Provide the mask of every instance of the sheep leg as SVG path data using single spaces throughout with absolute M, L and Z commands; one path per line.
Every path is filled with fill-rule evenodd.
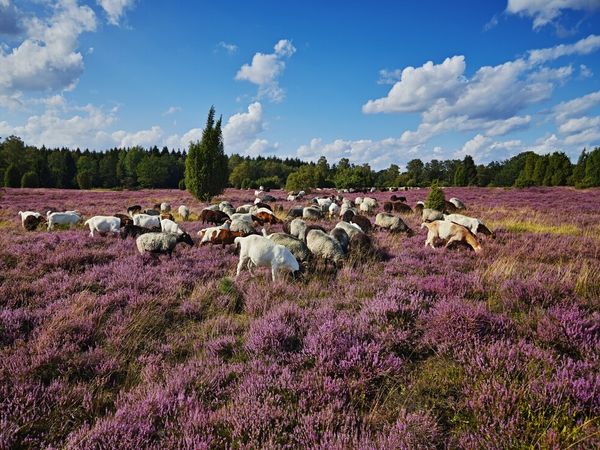
M 276 266 L 272 266 L 271 270 L 272 274 L 272 278 L 273 282 L 275 282 L 277 277 L 277 268 Z
M 455 235 L 450 238 L 445 245 L 445 248 L 448 248 L 451 243 L 455 242 L 459 242 L 462 240 L 460 236 Z
M 239 276 L 240 273 L 243 267 L 247 262 L 248 261 L 247 258 L 240 258 L 237 268 L 236 277 Z
M 247 267 L 249 271 L 254 278 L 255 274 L 253 270 L 253 263 L 251 259 L 249 259 L 247 265 Z

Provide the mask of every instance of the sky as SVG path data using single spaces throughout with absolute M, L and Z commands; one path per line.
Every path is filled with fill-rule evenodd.
M 223 119 L 225 152 L 231 154 L 295 157 L 316 161 L 322 154 L 332 163 L 344 158 L 379 170 L 395 163 L 403 167 L 410 159 L 453 159 L 471 155 L 477 163 L 503 160 L 527 150 L 542 154 L 563 150 L 574 162 L 582 149 L 600 145 L 600 0 L 396 1 L 318 1 L 286 2 L 265 0 L 216 2 L 117 0 L 0 0 L 0 137 L 18 135 L 29 145 L 103 150 L 137 145 L 187 149 L 189 142 L 199 139 L 211 104 Z

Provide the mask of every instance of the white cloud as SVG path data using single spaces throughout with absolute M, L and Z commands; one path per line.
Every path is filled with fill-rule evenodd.
M 219 48 L 223 49 L 229 54 L 233 54 L 237 52 L 238 50 L 238 46 L 234 44 L 227 43 L 223 41 L 221 41 L 217 44 L 217 48 Z
M 228 120 L 226 124 L 223 128 L 223 135 L 224 145 L 229 149 L 239 150 L 249 146 L 251 142 L 255 140 L 257 135 L 264 130 L 263 115 L 262 105 L 258 102 L 254 102 L 248 106 L 247 112 L 234 114 Z
M 557 123 L 561 123 L 569 117 L 580 115 L 600 103 L 600 90 L 568 101 L 560 103 L 553 108 L 553 113 Z
M 447 98 L 452 101 L 464 81 L 465 62 L 463 56 L 455 56 L 451 58 L 446 58 L 442 63 L 437 65 L 430 61 L 417 68 L 409 66 L 402 70 L 399 81 L 394 84 L 386 97 L 374 100 L 369 100 L 363 107 L 363 113 L 415 112 L 422 111 L 431 105 L 436 99 Z M 397 76 L 398 70 L 393 73 Z M 391 74 L 386 71 L 386 75 Z
M 596 0 L 508 0 L 508 4 L 506 10 L 509 13 L 516 14 L 529 17 L 533 19 L 533 29 L 537 30 L 542 27 L 549 24 L 558 19 L 564 10 L 594 11 L 600 8 L 600 3 Z
M 528 53 L 528 59 L 531 64 L 539 64 L 557 59 L 563 56 L 576 55 L 587 55 L 600 49 L 600 36 L 592 35 L 580 40 L 573 44 L 561 44 L 550 48 L 531 50 Z
M 245 64 L 240 68 L 235 77 L 236 80 L 245 80 L 259 86 L 258 98 L 265 97 L 269 98 L 272 102 L 279 102 L 283 100 L 284 96 L 284 91 L 280 88 L 277 80 L 285 68 L 285 62 L 283 58 L 292 56 L 296 49 L 289 40 L 280 40 L 274 47 L 274 53 L 269 54 L 257 53 L 253 56 L 251 64 Z
M 591 69 L 584 64 L 580 64 L 580 74 L 581 78 L 589 78 L 593 76 L 593 73 Z
M 150 147 L 160 142 L 162 135 L 162 129 L 158 126 L 154 126 L 149 129 L 136 131 L 137 132 L 129 132 L 122 130 L 116 131 L 111 134 L 118 147 L 131 147 L 135 146 Z
M 177 112 L 181 111 L 181 107 L 177 106 L 170 106 L 167 110 L 162 113 L 163 116 L 171 115 Z
M 273 153 L 278 150 L 279 144 L 277 143 L 271 144 L 268 140 L 264 139 L 257 139 L 251 143 L 244 153 L 245 154 L 251 156 L 257 156 L 266 154 Z
M 579 118 L 571 119 L 567 121 L 559 126 L 559 132 L 563 134 L 570 134 L 583 131 L 592 128 L 600 126 L 600 116 L 590 117 L 585 116 Z
M 468 155 L 472 156 L 474 160 L 480 163 L 487 163 L 492 160 L 505 159 L 518 152 L 522 145 L 521 140 L 494 141 L 488 137 L 478 134 L 474 137 L 465 143 L 461 149 L 454 154 L 454 156 L 461 159 Z
M 26 31 L 26 37 L 20 45 L 8 52 L 0 47 L 0 91 L 11 93 L 22 90 L 56 90 L 73 88 L 77 81 L 83 69 L 83 57 L 77 50 L 77 41 L 81 33 L 96 30 L 96 21 L 94 12 L 87 6 L 79 6 L 75 0 L 62 0 L 53 7 L 53 16 L 45 20 L 37 17 L 32 17 L 24 20 L 24 27 Z
M 529 146 L 526 146 L 521 150 L 526 151 L 532 151 L 538 154 L 546 154 L 555 152 L 562 151 L 561 142 L 555 134 L 551 134 L 551 135 L 540 138 L 536 140 L 534 144 Z
M 9 35 L 18 35 L 23 32 L 22 21 L 22 16 L 19 10 L 8 0 L 0 0 L 0 34 Z
M 97 0 L 97 3 L 103 8 L 107 15 L 108 23 L 115 25 L 119 25 L 120 20 L 124 15 L 126 10 L 130 9 L 134 6 L 135 0 Z

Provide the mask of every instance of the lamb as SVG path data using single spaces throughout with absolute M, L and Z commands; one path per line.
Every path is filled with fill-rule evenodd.
M 449 202 L 453 204 L 457 209 L 466 209 L 466 208 L 463 202 L 457 198 L 454 197 L 449 199 Z
M 217 210 L 211 210 L 205 207 L 201 212 L 199 217 L 202 223 L 211 223 L 215 225 L 218 225 L 223 223 L 230 218 L 227 214 L 221 211 Z
M 135 215 L 140 213 L 142 209 L 143 208 L 139 205 L 134 205 L 127 208 L 127 212 L 130 217 L 132 217 Z
M 375 223 L 378 227 L 386 229 L 393 233 L 398 232 L 405 232 L 412 235 L 412 230 L 406 225 L 400 217 L 391 214 L 385 213 L 379 213 L 376 217 Z
M 160 223 L 161 231 L 164 233 L 168 233 L 183 234 L 185 231 L 180 228 L 177 223 L 169 219 L 164 219 L 160 221 Z
M 362 233 L 363 232 L 360 226 L 343 221 L 341 221 L 336 224 L 335 228 L 343 229 L 347 234 L 350 238 L 354 235 L 358 233 Z
M 190 211 L 188 207 L 184 205 L 180 205 L 182 206 L 179 206 L 178 211 L 179 215 L 181 216 L 184 221 L 186 221 L 188 220 L 190 215 Z
M 47 214 L 47 222 L 48 220 L 47 230 L 50 231 L 54 229 L 54 225 L 68 225 L 71 227 L 76 224 L 81 220 L 81 216 L 77 212 L 73 211 L 69 211 L 65 212 L 56 212 Z
M 432 209 L 428 208 L 424 208 L 422 212 L 422 221 L 425 222 L 430 222 L 438 220 L 443 220 L 443 213 L 439 211 Z
M 285 246 L 278 244 L 262 236 L 253 235 L 244 237 L 236 237 L 234 242 L 240 249 L 240 258 L 237 267 L 236 276 L 238 276 L 245 265 L 253 276 L 252 267 L 270 267 L 272 274 L 272 280 L 276 282 L 279 272 L 283 270 L 293 273 L 299 270 L 299 266 L 298 262 L 290 251 Z
M 171 211 L 171 207 L 170 203 L 164 202 L 160 204 L 160 212 L 162 213 L 169 212 Z
M 146 252 L 157 255 L 167 253 L 171 259 L 172 253 L 178 243 L 185 243 L 191 246 L 195 245 L 190 235 L 186 233 L 181 234 L 165 233 L 158 233 L 152 232 L 150 233 L 143 234 L 136 238 L 136 245 L 139 251 L 142 255 Z
M 321 219 L 323 215 L 321 209 L 316 207 L 311 206 L 309 207 L 305 207 L 303 210 L 303 214 L 302 216 L 304 219 L 315 220 Z
M 481 252 L 482 249 L 476 237 L 465 227 L 445 220 L 439 220 L 431 222 L 424 222 L 421 224 L 421 228 L 428 228 L 428 233 L 425 246 L 429 245 L 433 248 L 435 248 L 434 243 L 435 239 L 438 238 L 446 241 L 446 249 L 452 242 L 462 242 L 468 245 L 477 253 Z
M 471 231 L 475 236 L 479 233 L 496 238 L 495 232 L 493 232 L 479 219 L 466 216 L 459 214 L 450 214 L 442 216 L 445 221 L 452 222 L 465 227 Z
M 336 267 L 340 267 L 343 261 L 345 255 L 340 244 L 336 239 L 320 230 L 314 229 L 309 231 L 306 237 L 306 242 L 309 249 L 315 256 L 325 261 L 325 263 L 332 262 Z
M 336 240 L 337 240 L 340 245 L 342 249 L 344 254 L 348 253 L 349 246 L 350 242 L 350 238 L 348 234 L 345 230 L 341 228 L 336 226 L 335 228 L 331 230 L 329 234 Z
M 160 228 L 153 228 L 151 229 L 135 225 L 132 223 L 128 223 L 121 229 L 120 234 L 121 239 L 125 239 L 129 236 L 136 238 L 141 235 L 146 233 L 155 232 L 160 232 Z
M 114 233 L 119 233 L 121 222 L 119 218 L 111 216 L 94 216 L 84 222 L 84 225 L 89 226 L 90 232 L 90 237 L 94 237 L 94 231 L 98 231 L 101 235 L 109 232 Z
M 307 266 L 310 262 L 312 255 L 305 242 L 285 233 L 273 233 L 268 236 L 266 232 L 263 228 L 263 235 L 278 244 L 285 246 L 302 266 Z
M 32 211 L 28 211 L 22 212 L 24 211 L 19 211 L 18 214 L 20 216 L 22 223 L 23 228 L 25 228 L 25 219 L 31 216 L 37 218 L 43 217 L 42 216 L 42 214 Z
M 147 228 L 153 228 L 161 226 L 161 221 L 160 216 L 157 216 L 145 214 L 138 214 L 134 216 L 133 221 L 134 225 L 141 226 Z

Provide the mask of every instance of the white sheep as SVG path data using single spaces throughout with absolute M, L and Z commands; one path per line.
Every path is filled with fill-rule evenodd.
M 306 219 L 317 220 L 322 218 L 322 213 L 321 209 L 316 207 L 311 206 L 309 207 L 305 207 L 303 210 L 303 218 Z
M 242 205 L 237 208 L 236 207 L 235 213 L 243 213 L 241 214 L 249 213 L 251 208 L 255 206 L 252 204 L 244 204 L 246 205 Z
M 181 229 L 177 223 L 169 219 L 164 219 L 160 221 L 161 231 L 164 233 L 166 233 L 183 234 L 185 231 Z
M 477 233 L 481 233 L 485 235 L 495 237 L 495 233 L 493 232 L 479 219 L 459 214 L 446 214 L 442 216 L 444 220 L 458 224 L 465 227 L 471 231 L 475 236 Z
M 232 209 L 233 209 L 233 205 L 229 202 L 227 201 L 223 201 L 218 204 L 218 208 L 220 211 L 224 211 L 225 208 Z
M 119 233 L 120 229 L 121 219 L 113 216 L 95 216 L 85 221 L 84 225 L 89 226 L 90 232 L 90 236 L 94 238 L 94 231 L 98 231 L 100 233 Z
M 48 223 L 47 228 L 48 232 L 54 229 L 54 225 L 68 225 L 71 227 L 77 224 L 81 219 L 81 217 L 76 211 L 58 212 L 51 213 L 53 212 L 48 211 L 47 216 Z
M 335 203 L 331 203 L 328 210 L 329 210 L 329 214 L 331 218 L 332 218 L 337 215 L 340 211 L 340 206 Z
M 363 233 L 362 228 L 361 230 L 360 226 L 354 223 L 350 223 L 343 221 L 341 221 L 336 224 L 335 228 L 339 228 L 342 229 L 348 234 L 349 238 L 351 238 L 356 234 Z
M 377 200 L 373 198 L 369 197 L 364 197 L 362 200 L 361 204 L 365 204 L 370 206 L 371 209 L 375 209 L 377 206 Z
M 422 212 L 422 221 L 425 222 L 429 222 L 439 220 L 443 220 L 443 213 L 437 210 L 429 208 L 424 208 Z
M 449 202 L 453 204 L 457 209 L 464 209 L 466 208 L 463 202 L 457 198 L 453 197 L 454 198 L 450 198 Z
M 360 203 L 359 208 L 360 211 L 370 215 L 372 213 L 373 209 L 372 205 L 369 203 L 365 201 L 364 201 Z
M 238 220 L 241 221 L 247 222 L 251 224 L 252 224 L 254 220 L 251 213 L 235 213 L 230 216 L 230 217 L 232 221 Z
M 184 205 L 182 205 L 178 208 L 178 212 L 184 221 L 187 221 L 190 215 L 190 211 L 188 207 Z
M 237 219 L 233 219 L 229 228 L 232 232 L 240 232 L 245 235 L 251 234 L 257 232 L 253 226 L 253 222 L 249 222 L 245 220 Z
M 380 213 L 376 215 L 375 224 L 378 227 L 387 229 L 391 232 L 406 232 L 411 234 L 412 232 L 408 226 L 404 222 L 401 218 L 387 213 Z
M 295 218 L 297 219 L 293 219 L 290 223 L 290 234 L 293 236 L 302 240 L 305 240 L 305 231 L 307 227 L 307 225 L 305 221 L 299 218 Z
M 339 242 L 333 237 L 318 229 L 311 229 L 306 236 L 306 242 L 309 249 L 313 255 L 322 259 L 326 262 L 331 262 L 336 266 L 340 266 L 344 257 L 344 252 Z
M 278 273 L 283 270 L 293 273 L 299 270 L 299 265 L 297 260 L 285 246 L 276 243 L 265 237 L 256 235 L 251 235 L 244 237 L 236 237 L 234 241 L 235 245 L 240 248 L 240 258 L 237 267 L 236 276 L 238 276 L 245 265 L 253 276 L 254 275 L 252 267 L 271 267 L 272 280 L 276 281 Z
M 362 203 L 363 199 L 362 197 L 356 197 L 354 201 L 355 206 L 359 206 Z
M 133 221 L 134 225 L 140 226 L 146 228 L 157 228 L 161 226 L 161 220 L 160 216 L 157 216 L 145 214 L 138 214 L 133 217 Z
M 136 240 L 136 245 L 139 251 L 142 255 L 146 252 L 154 254 L 160 254 L 167 253 L 171 257 L 177 243 L 183 242 L 192 247 L 194 243 L 190 235 L 186 233 L 181 234 L 165 233 L 158 233 L 152 232 L 140 235 Z
M 160 204 L 160 211 L 163 212 L 169 212 L 171 211 L 171 207 L 170 203 L 164 202 Z
M 20 216 L 22 223 L 23 228 L 25 228 L 25 219 L 30 216 L 35 216 L 33 217 L 40 218 L 42 215 L 40 213 L 32 211 L 19 211 L 18 214 Z

